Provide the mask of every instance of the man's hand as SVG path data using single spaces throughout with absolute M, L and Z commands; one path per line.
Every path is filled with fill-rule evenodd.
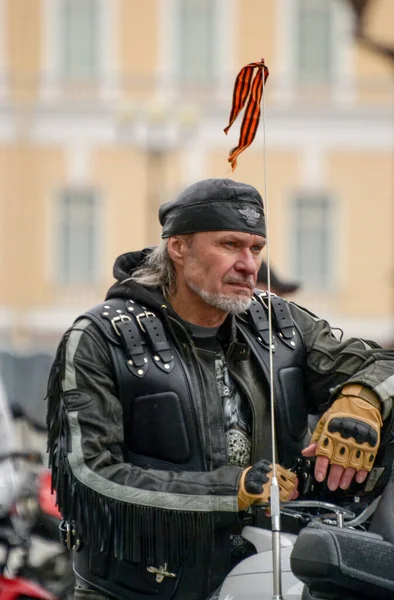
M 380 432 L 382 425 L 382 420 L 379 409 L 380 401 L 373 392 L 359 385 L 347 385 L 338 398 L 324 414 L 318 423 L 312 436 L 310 445 L 301 452 L 305 456 L 317 456 L 315 471 L 315 477 L 317 481 L 324 481 L 330 464 L 331 466 L 327 484 L 330 490 L 334 491 L 338 488 L 347 489 L 355 475 L 357 483 L 363 483 L 373 466 L 380 443 Z
M 273 473 L 271 464 L 266 460 L 261 460 L 251 467 L 244 470 L 241 476 L 238 495 L 238 500 L 239 510 L 244 510 L 251 505 L 269 501 L 270 497 L 270 491 Z M 298 494 L 297 488 L 298 484 L 298 480 L 295 474 L 277 464 L 276 472 L 280 493 L 280 498 L 283 502 L 297 498 Z

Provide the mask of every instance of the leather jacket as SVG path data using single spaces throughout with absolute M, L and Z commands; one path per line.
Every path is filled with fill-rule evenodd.
M 239 533 L 244 515 L 238 512 L 238 485 L 242 467 L 228 466 L 222 415 L 212 355 L 196 349 L 188 332 L 158 290 L 148 290 L 127 278 L 142 256 L 128 254 L 117 261 L 119 283 L 109 290 L 105 303 L 82 316 L 65 335 L 59 348 L 50 379 L 48 417 L 50 458 L 58 502 L 64 517 L 75 525 L 79 548 L 74 557 L 76 573 L 93 587 L 115 598 L 175 598 L 203 598 L 218 585 L 230 568 L 230 533 Z M 279 299 L 286 319 L 277 318 L 274 384 L 277 410 L 279 462 L 289 467 L 307 441 L 308 414 L 324 412 L 346 382 L 357 382 L 372 388 L 383 402 L 383 418 L 391 413 L 394 355 L 373 343 L 355 339 L 338 341 L 328 323 L 296 305 Z M 256 304 L 261 312 L 253 316 L 229 317 L 219 331 L 231 375 L 242 390 L 252 409 L 252 462 L 272 456 L 267 369 L 267 340 L 263 306 L 256 292 Z M 154 314 L 151 325 L 161 328 L 158 345 L 147 344 L 148 313 Z M 139 316 L 131 314 L 131 327 L 126 319 L 113 320 L 134 304 Z M 185 581 L 193 577 L 194 596 L 181 591 Z M 160 569 L 167 573 L 159 583 Z M 126 336 L 128 344 L 119 343 Z

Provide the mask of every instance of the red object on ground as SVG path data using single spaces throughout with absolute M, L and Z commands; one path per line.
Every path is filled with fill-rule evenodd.
M 8 579 L 0 575 L 0 600 L 18 600 L 21 596 L 31 598 L 42 600 L 57 600 L 55 596 L 40 586 L 21 578 L 16 578 Z

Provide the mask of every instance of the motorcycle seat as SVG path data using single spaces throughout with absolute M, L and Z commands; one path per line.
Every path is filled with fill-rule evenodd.
M 293 573 L 307 585 L 313 597 L 322 598 L 339 598 L 343 600 L 363 600 L 367 598 L 377 600 L 394 600 L 394 544 L 386 540 L 379 534 L 337 527 L 330 525 L 312 522 L 300 532 L 292 552 L 290 560 Z

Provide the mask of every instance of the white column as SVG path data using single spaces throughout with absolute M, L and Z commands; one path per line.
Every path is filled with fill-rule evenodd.
M 216 0 L 215 11 L 215 22 L 217 26 L 214 36 L 215 67 L 216 71 L 215 82 L 217 81 L 217 88 L 215 91 L 216 98 L 221 103 L 231 103 L 232 93 L 232 87 L 237 73 L 236 60 L 238 49 L 236 46 L 237 39 L 236 32 L 236 3 L 232 0 Z
M 297 7 L 296 0 L 275 0 L 275 34 L 277 63 L 272 65 L 273 69 L 274 98 L 277 103 L 284 104 L 290 104 L 293 100 L 294 96 L 295 76 L 295 63 L 294 56 L 296 32 L 297 23 L 296 14 Z
M 99 50 L 100 54 L 99 60 L 100 70 L 100 97 L 104 100 L 116 100 L 119 96 L 119 50 L 118 43 L 120 22 L 119 5 L 119 0 L 99 0 L 100 14 L 99 34 L 100 44 Z
M 59 28 L 59 16 L 60 7 L 59 0 L 41 0 L 41 20 L 42 26 L 41 49 L 41 79 L 40 96 L 43 101 L 51 101 L 57 99 L 60 93 L 59 84 L 59 37 L 60 33 Z
M 176 37 L 177 33 L 178 5 L 179 0 L 157 0 L 158 6 L 157 20 L 158 26 L 158 52 L 157 81 L 157 94 L 160 101 L 164 104 L 171 103 L 174 98 L 175 92 L 175 78 L 176 74 L 175 55 L 175 50 L 178 44 Z
M 354 104 L 355 96 L 355 71 L 353 57 L 354 35 L 354 17 L 352 12 L 346 3 L 339 2 L 333 4 L 333 18 L 334 20 L 333 29 L 336 33 L 336 38 L 333 46 L 334 58 L 334 71 L 335 77 L 333 91 L 333 102 L 341 106 Z

